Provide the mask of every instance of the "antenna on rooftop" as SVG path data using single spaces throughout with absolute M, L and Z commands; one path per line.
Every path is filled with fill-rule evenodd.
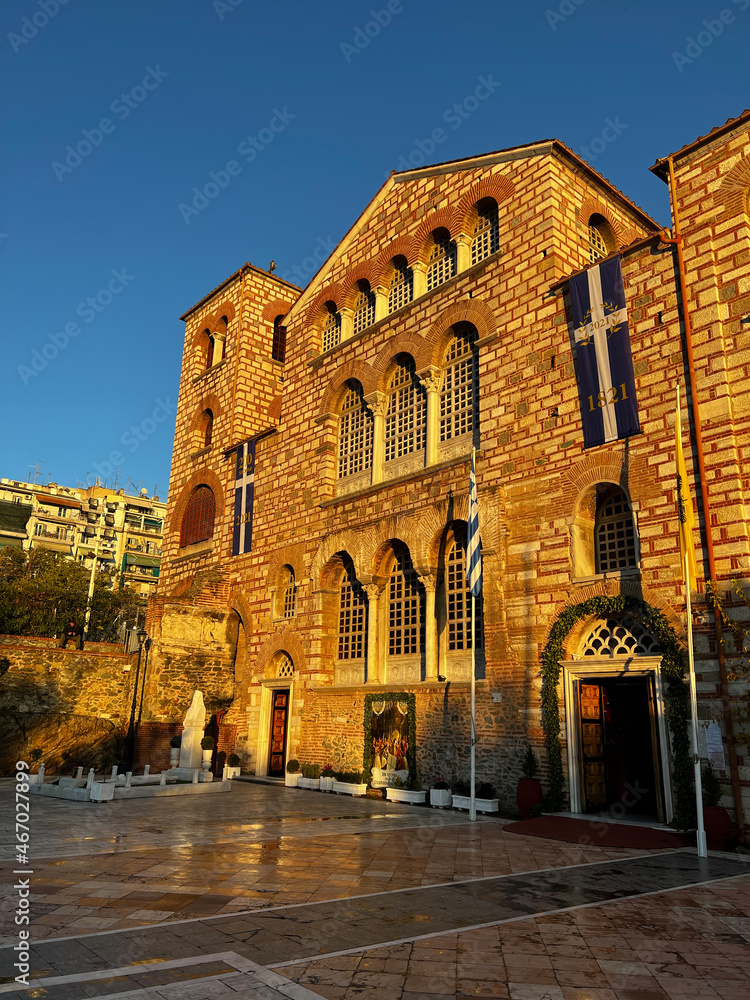
M 38 459 L 35 466 L 29 466 L 30 470 L 32 467 L 34 470 L 34 477 L 33 482 L 36 486 L 40 471 L 40 465 L 45 463 Z

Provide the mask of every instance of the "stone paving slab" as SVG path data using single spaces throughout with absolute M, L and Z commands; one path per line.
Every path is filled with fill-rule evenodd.
M 747 875 L 748 864 L 724 855 L 703 859 L 688 850 L 618 861 L 373 894 L 299 906 L 285 906 L 226 917 L 218 917 L 121 932 L 95 934 L 64 941 L 35 942 L 31 952 L 32 977 L 96 973 L 107 969 L 217 953 L 216 940 L 231 942 L 226 948 L 262 966 L 273 966 L 405 941 L 428 935 L 439 935 L 497 923 L 630 897 Z M 12 948 L 0 950 L 0 977 L 12 977 Z M 196 927 L 206 931 L 196 938 Z M 16 995 L 31 996 L 26 990 Z

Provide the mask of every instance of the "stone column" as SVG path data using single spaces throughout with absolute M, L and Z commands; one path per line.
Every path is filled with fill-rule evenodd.
M 443 372 L 438 366 L 430 366 L 418 374 L 420 380 L 426 391 L 427 398 L 426 405 L 426 443 L 425 464 L 429 466 L 437 463 L 438 451 L 440 408 L 440 393 L 442 386 Z
M 380 286 L 373 289 L 375 296 L 375 317 L 374 321 L 377 323 L 381 319 L 385 318 L 388 313 L 388 290 Z
M 471 236 L 461 233 L 455 239 L 457 250 L 457 261 L 456 266 L 458 274 L 471 268 L 471 248 L 473 240 Z
M 416 261 L 411 265 L 413 274 L 413 299 L 417 299 L 426 293 L 427 289 L 427 274 L 428 266 L 426 262 L 420 261 Z
M 354 310 L 350 307 L 341 307 L 339 311 L 341 318 L 341 342 L 350 339 L 353 334 L 353 320 Z
M 225 355 L 225 345 L 226 335 L 222 333 L 213 333 L 214 347 L 212 363 L 214 365 L 219 364 L 223 359 Z
M 378 641 L 378 629 L 381 595 L 384 589 L 382 584 L 374 582 L 362 584 L 368 600 L 367 651 L 367 684 L 381 684 L 380 648 Z
M 425 682 L 438 682 L 438 659 L 437 624 L 435 611 L 436 591 L 436 573 L 431 572 L 417 577 L 424 587 L 426 596 L 425 605 Z
M 371 482 L 374 484 L 382 482 L 384 457 L 385 421 L 388 400 L 386 394 L 379 390 L 375 390 L 363 399 L 373 414 L 373 439 L 372 472 Z

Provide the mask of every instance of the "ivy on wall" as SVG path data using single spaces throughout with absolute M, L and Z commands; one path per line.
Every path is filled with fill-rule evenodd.
M 583 618 L 592 615 L 604 617 L 625 612 L 639 617 L 645 626 L 658 640 L 662 650 L 661 673 L 665 680 L 665 698 L 666 716 L 672 739 L 674 801 L 674 825 L 681 830 L 692 827 L 694 810 L 692 780 L 692 764 L 689 731 L 690 712 L 688 690 L 684 680 L 682 652 L 676 635 L 665 615 L 639 599 L 623 595 L 615 596 L 600 595 L 565 609 L 553 625 L 546 645 L 541 654 L 542 670 L 542 719 L 549 772 L 549 791 L 545 802 L 547 810 L 558 811 L 564 807 L 564 780 L 560 739 L 561 728 L 558 701 L 558 686 L 561 669 L 559 661 L 564 658 L 564 642 L 574 625 Z
M 414 693 L 396 692 L 375 693 L 366 694 L 364 704 L 364 742 L 363 765 L 363 782 L 369 785 L 372 777 L 372 704 L 376 701 L 394 702 L 398 701 L 407 703 L 407 733 L 408 747 L 406 756 L 409 774 L 409 787 L 417 781 L 416 748 L 416 697 Z

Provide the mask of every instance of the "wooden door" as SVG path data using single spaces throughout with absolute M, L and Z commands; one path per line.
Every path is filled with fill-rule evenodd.
M 604 707 L 602 703 L 602 689 L 599 683 L 579 683 L 579 716 L 582 774 L 582 787 L 583 807 L 585 812 L 597 812 L 607 806 L 607 796 Z
M 272 697 L 268 775 L 274 777 L 284 777 L 286 760 L 286 739 L 288 722 L 289 702 L 290 689 L 272 690 Z

